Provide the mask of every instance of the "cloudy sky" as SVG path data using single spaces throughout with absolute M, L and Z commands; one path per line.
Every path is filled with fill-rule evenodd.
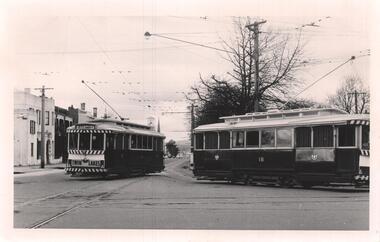
M 368 86 L 371 56 L 366 56 L 371 48 L 371 14 L 370 1 L 235 1 L 228 3 L 224 1 L 149 1 L 9 1 L 6 6 L 5 19 L 5 26 L 2 30 L 7 36 L 6 48 L 3 53 L 7 54 L 6 64 L 7 76 L 15 89 L 34 88 L 44 85 L 55 89 L 47 92 L 48 96 L 54 97 L 56 105 L 66 108 L 71 105 L 78 107 L 81 102 L 85 102 L 88 110 L 98 106 L 99 113 L 112 112 L 80 80 L 84 80 L 111 104 L 123 116 L 143 123 L 147 117 L 152 116 L 160 119 L 162 132 L 169 138 L 186 139 L 189 120 L 183 92 L 188 92 L 190 87 L 198 82 L 200 74 L 206 77 L 214 74 L 222 76 L 232 69 L 230 64 L 222 59 L 223 53 L 210 49 L 171 40 L 156 37 L 144 38 L 145 31 L 183 40 L 221 48 L 221 40 L 234 38 L 232 21 L 239 16 L 249 16 L 253 19 L 264 19 L 268 21 L 260 29 L 265 32 L 271 30 L 282 35 L 295 35 L 297 27 L 315 22 L 321 27 L 304 27 L 302 40 L 305 44 L 305 60 L 314 60 L 314 64 L 305 65 L 298 74 L 299 79 L 303 80 L 305 87 L 352 56 L 363 56 L 339 69 L 301 95 L 319 101 L 324 101 L 328 95 L 332 94 L 347 75 L 359 75 Z

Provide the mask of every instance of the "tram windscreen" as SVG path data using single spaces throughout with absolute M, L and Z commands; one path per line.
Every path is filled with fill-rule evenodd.
M 370 126 L 368 125 L 364 125 L 366 126 L 362 126 L 362 149 L 367 150 L 371 149 L 370 148 L 370 142 L 369 138 Z
M 92 150 L 103 150 L 104 140 L 104 134 L 100 133 L 93 133 L 92 136 Z
M 79 149 L 82 150 L 89 150 L 90 148 L 90 133 L 80 133 L 79 138 Z
M 69 149 L 76 149 L 78 148 L 77 143 L 78 145 L 78 134 L 76 133 L 70 133 L 69 136 Z
M 346 126 L 341 126 L 338 128 L 338 132 L 339 136 L 338 143 L 339 146 L 348 147 L 356 146 L 355 145 L 355 126 L 351 125 L 344 125 Z

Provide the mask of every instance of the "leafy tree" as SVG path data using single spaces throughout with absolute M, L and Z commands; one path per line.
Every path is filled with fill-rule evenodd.
M 170 157 L 176 157 L 178 155 L 179 151 L 179 150 L 175 141 L 173 140 L 169 140 L 166 144 L 166 149 L 169 156 Z
M 223 39 L 223 43 L 226 54 L 222 57 L 231 63 L 232 71 L 223 76 L 212 75 L 206 79 L 201 76 L 199 84 L 192 87 L 192 93 L 196 98 L 199 103 L 198 108 L 196 113 L 198 124 L 214 122 L 220 116 L 236 114 L 242 114 L 254 111 L 255 89 L 255 62 L 254 33 L 246 28 L 245 26 L 253 23 L 250 18 L 239 19 L 234 22 L 235 26 L 235 36 L 228 42 Z M 261 32 L 259 38 L 259 89 L 258 93 L 259 107 L 259 111 L 264 111 L 270 106 L 278 106 L 286 103 L 287 96 L 291 95 L 291 91 L 301 83 L 295 78 L 295 73 L 301 65 L 300 59 L 303 47 L 300 43 L 300 36 L 295 41 L 291 41 L 290 37 L 285 35 L 268 32 Z
M 360 77 L 352 75 L 354 76 L 349 76 L 345 77 L 345 81 L 342 84 L 337 90 L 335 94 L 328 97 L 328 103 L 332 106 L 340 109 L 345 111 L 349 113 L 355 113 L 356 109 L 355 104 L 355 97 L 354 92 L 357 91 L 357 105 L 358 113 L 369 113 L 370 95 L 368 89 L 364 87 L 363 83 Z

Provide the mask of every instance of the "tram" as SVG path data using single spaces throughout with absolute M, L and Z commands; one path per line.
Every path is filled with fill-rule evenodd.
M 135 123 L 110 119 L 98 119 L 89 122 L 77 124 L 67 128 L 68 138 L 68 159 L 65 170 L 67 174 L 76 175 L 100 175 L 104 177 L 110 174 L 132 175 L 159 172 L 164 169 L 163 156 L 163 145 L 164 135 L 151 129 L 152 127 Z
M 273 181 L 283 186 L 301 185 L 307 187 L 337 183 L 347 183 L 358 186 L 364 186 L 369 185 L 369 114 L 348 114 L 342 110 L 331 108 L 314 108 L 293 110 L 251 113 L 219 118 L 224 122 L 198 126 L 194 131 L 194 151 L 191 165 L 196 179 L 239 181 L 247 183 L 258 181 Z

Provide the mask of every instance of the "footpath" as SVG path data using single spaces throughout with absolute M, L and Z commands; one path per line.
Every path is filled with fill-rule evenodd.
M 40 165 L 22 166 L 14 166 L 13 170 L 13 174 L 15 175 L 28 174 L 35 173 L 39 173 L 44 172 L 42 173 L 51 172 L 55 172 L 59 171 L 64 172 L 64 169 L 66 165 L 65 163 L 59 162 L 61 163 L 51 164 L 46 164 L 44 168 L 40 168 Z

